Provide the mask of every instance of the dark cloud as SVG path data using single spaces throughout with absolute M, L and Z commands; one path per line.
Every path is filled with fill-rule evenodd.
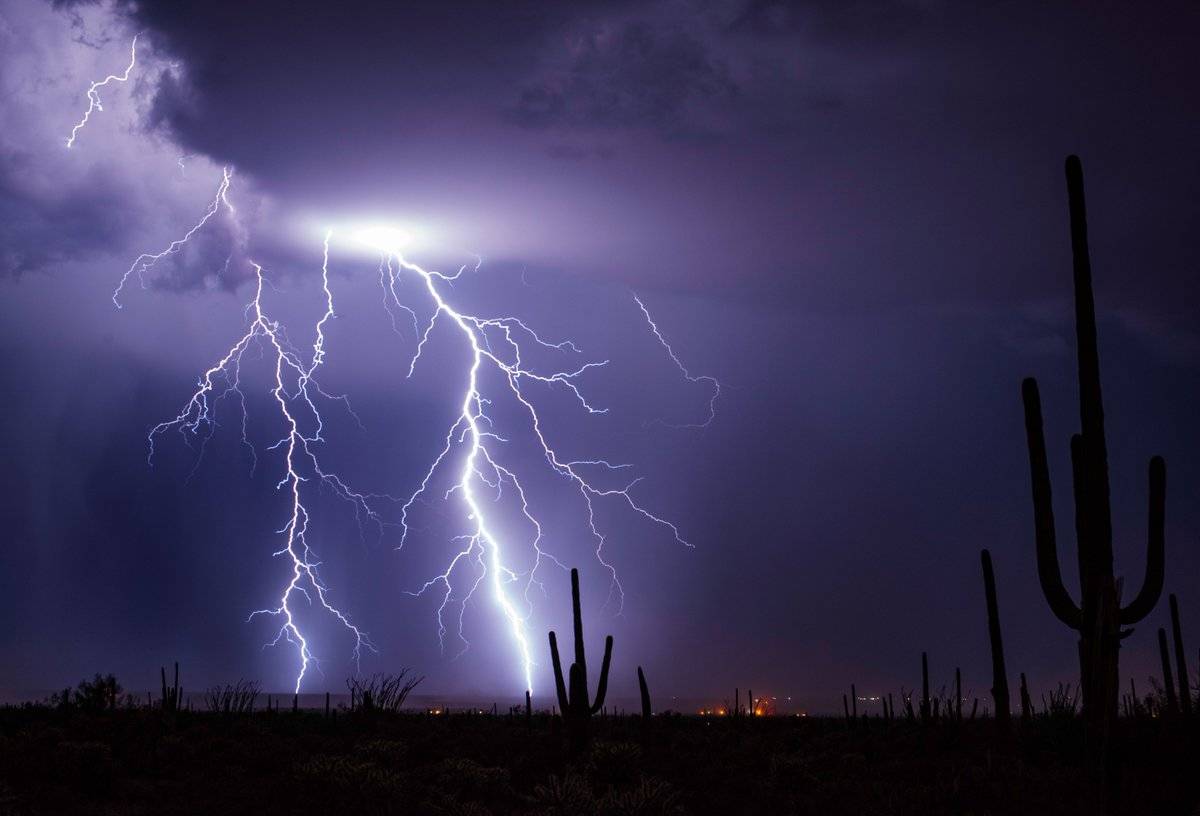
M 115 245 L 120 245 L 136 218 L 128 205 L 132 191 L 128 184 L 110 169 L 94 168 L 81 177 L 69 180 L 42 177 L 34 155 L 14 148 L 0 148 L 0 273 L 11 275 L 43 270 L 61 263 L 107 253 Z
M 570 44 L 567 66 L 525 87 L 512 111 L 513 120 L 525 127 L 611 128 L 650 127 L 669 137 L 682 136 L 705 129 L 707 112 L 729 104 L 739 93 L 726 65 L 703 44 L 678 26 L 656 26 L 642 19 L 582 33 Z
M 752 33 L 764 37 L 784 37 L 803 35 L 813 42 L 835 42 L 839 44 L 887 43 L 902 39 L 918 28 L 940 4 L 915 0 L 749 0 L 728 26 L 731 31 Z

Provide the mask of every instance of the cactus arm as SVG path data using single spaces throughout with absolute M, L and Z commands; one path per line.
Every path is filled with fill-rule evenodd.
M 1057 554 L 1051 489 L 1044 438 L 1040 399 L 1036 380 L 1027 377 L 1022 386 L 1035 518 L 1035 533 L 1039 582 L 1048 604 L 1057 618 L 1075 630 L 1081 627 L 1082 613 L 1072 600 L 1063 583 Z
M 606 695 L 613 642 L 613 637 L 610 635 L 606 637 L 605 649 L 595 699 L 590 709 L 592 714 L 597 713 L 603 705 Z
M 1164 552 L 1165 484 L 1165 461 L 1157 455 L 1149 461 L 1149 516 L 1146 572 L 1143 584 L 1137 596 L 1119 612 L 1119 622 L 1123 625 L 1130 625 L 1143 619 L 1151 612 L 1161 596 L 1164 580 L 1165 556 Z
M 566 717 L 568 710 L 568 700 L 557 643 L 555 632 L 549 631 L 549 642 L 557 696 L 560 710 Z
M 637 670 L 642 714 L 643 719 L 648 721 L 652 714 L 651 700 L 648 687 L 642 667 L 638 666 Z

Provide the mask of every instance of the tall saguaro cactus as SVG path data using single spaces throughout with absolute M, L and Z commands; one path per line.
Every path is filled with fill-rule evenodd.
M 1074 481 L 1075 517 L 1082 602 L 1077 606 L 1063 583 L 1058 560 L 1050 483 L 1038 386 L 1033 377 L 1025 380 L 1022 387 L 1031 474 L 1039 581 L 1049 606 L 1059 620 L 1079 632 L 1079 653 L 1084 717 L 1102 740 L 1118 714 L 1118 655 L 1122 628 L 1144 619 L 1160 599 L 1164 572 L 1165 461 L 1159 456 L 1149 460 L 1149 522 L 1146 572 L 1142 588 L 1129 604 L 1121 607 L 1121 583 L 1114 577 L 1108 467 L 1101 392 L 1095 311 L 1088 246 L 1082 168 L 1078 157 L 1070 156 L 1066 161 L 1073 265 L 1081 430 L 1071 438 L 1070 448 Z
M 574 748 L 581 748 L 587 743 L 589 718 L 599 712 L 605 701 L 613 642 L 612 635 L 607 636 L 601 670 L 594 701 L 588 701 L 586 658 L 583 633 L 578 570 L 571 569 L 575 661 L 570 666 L 566 684 L 564 680 L 555 631 L 549 631 L 549 641 L 558 701 Z

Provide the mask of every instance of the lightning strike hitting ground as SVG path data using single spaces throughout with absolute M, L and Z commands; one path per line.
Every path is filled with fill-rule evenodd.
M 645 519 L 668 530 L 675 540 L 689 547 L 676 525 L 647 510 L 630 492 L 640 479 L 633 479 L 621 487 L 600 487 L 586 473 L 588 469 L 612 473 L 631 466 L 602 460 L 564 460 L 548 442 L 537 410 L 524 386 L 529 383 L 566 389 L 589 415 L 608 411 L 591 405 L 575 381 L 591 369 L 606 365 L 608 361 L 589 362 L 572 369 L 539 374 L 522 362 L 522 342 L 531 342 L 543 348 L 578 354 L 579 350 L 571 341 L 547 342 L 517 317 L 480 317 L 460 312 L 449 304 L 439 286 L 452 284 L 464 271 L 447 276 L 409 261 L 398 252 L 386 252 L 381 265 L 385 298 L 415 317 L 415 313 L 396 299 L 395 281 L 402 270 L 412 273 L 423 283 L 434 308 L 409 365 L 410 378 L 439 319 L 447 320 L 462 336 L 472 354 L 458 414 L 446 434 L 442 449 L 402 509 L 402 545 L 409 534 L 408 513 L 430 488 L 430 482 L 456 447 L 465 450 L 458 478 L 443 498 L 459 492 L 470 531 L 457 540 L 464 542 L 445 570 L 411 594 L 419 595 L 439 586 L 442 600 L 437 611 L 441 644 L 447 631 L 444 617 L 455 593 L 454 572 L 461 564 L 475 567 L 458 599 L 457 635 L 465 650 L 470 645 L 462 632 L 465 607 L 484 580 L 489 578 L 494 598 L 511 631 L 521 664 L 527 689 L 532 690 L 533 661 L 525 624 L 532 613 L 531 587 L 541 585 L 536 573 L 545 561 L 564 569 L 562 562 L 542 547 L 543 527 L 531 507 L 515 465 L 501 464 L 504 441 L 487 409 L 504 394 L 520 405 L 528 419 L 527 431 L 537 443 L 548 467 L 578 491 L 595 545 L 595 558 L 610 573 L 610 602 L 615 593 L 620 608 L 625 597 L 615 567 L 604 558 L 605 535 L 597 526 L 594 500 L 608 498 L 620 502 Z M 527 545 L 533 551 L 532 567 L 522 574 L 511 566 L 505 541 L 489 523 L 479 499 L 479 490 L 490 491 L 498 502 L 507 481 L 530 528 Z M 635 297 L 650 327 L 687 380 L 709 382 L 717 390 L 709 404 L 712 414 L 720 385 L 713 377 L 692 377 L 660 333 L 642 302 Z M 480 375 L 489 372 L 499 378 L 502 393 L 485 396 Z M 520 588 L 520 601 L 514 595 L 513 588 Z
M 297 694 L 311 664 L 316 662 L 315 652 L 299 624 L 295 605 L 301 596 L 310 606 L 317 604 L 353 635 L 352 657 L 358 662 L 363 648 L 375 650 L 367 635 L 330 601 L 329 590 L 319 575 L 319 563 L 307 537 L 311 517 L 304 500 L 304 485 L 310 481 L 321 482 L 341 498 L 351 503 L 361 523 L 364 516 L 382 528 L 382 522 L 370 505 L 371 500 L 385 497 L 355 492 L 336 474 L 322 469 L 316 448 L 323 440 L 324 421 L 318 406 L 319 399 L 340 401 L 350 410 L 346 397 L 329 395 L 318 386 L 314 377 L 326 356 L 325 326 L 335 315 L 328 278 L 329 235 L 325 238 L 321 279 L 326 308 L 314 327 L 315 337 L 308 360 L 291 345 L 280 323 L 270 318 L 264 306 L 264 283 L 268 283 L 262 266 L 250 260 L 255 277 L 254 295 L 246 310 L 250 326 L 200 379 L 197 388 L 178 415 L 153 427 L 148 434 L 149 460 L 153 460 L 156 439 L 171 429 L 181 432 L 187 444 L 199 439 L 201 455 L 214 430 L 216 406 L 227 397 L 235 398 L 242 411 L 242 442 L 254 453 L 246 434 L 245 396 L 241 389 L 241 365 L 246 352 L 256 346 L 263 349 L 273 371 L 272 394 L 286 433 L 268 449 L 284 451 L 284 471 L 275 488 L 288 494 L 289 515 L 279 534 L 284 536 L 284 545 L 273 554 L 290 561 L 290 578 L 283 588 L 276 606 L 251 612 L 249 619 L 265 614 L 282 620 L 271 646 L 285 639 L 296 647 L 299 663 L 294 686 Z M 161 253 L 141 256 L 124 276 L 122 285 L 135 268 L 146 269 L 157 260 L 179 249 L 224 206 L 233 217 L 235 212 L 227 197 L 231 174 L 227 168 L 211 208 L 187 234 Z
M 111 74 L 102 80 L 92 82 L 87 92 L 89 103 L 88 107 L 79 121 L 72 129 L 70 135 L 66 140 L 66 148 L 72 148 L 79 133 L 87 124 L 93 112 L 103 111 L 102 103 L 98 93 L 98 89 L 107 85 L 111 82 L 127 82 L 136 64 L 136 53 L 138 36 L 135 35 L 132 40 L 130 51 L 130 62 L 122 74 Z
M 497 399 L 508 398 L 527 420 L 523 425 L 551 471 L 577 491 L 593 541 L 595 558 L 610 574 L 609 602 L 616 598 L 619 615 L 625 596 L 615 568 L 605 557 L 606 536 L 596 521 L 596 499 L 614 500 L 690 547 L 675 524 L 649 511 L 632 494 L 637 478 L 611 487 L 595 481 L 632 467 L 599 459 L 565 459 L 550 444 L 528 386 L 565 389 L 587 414 L 605 414 L 582 393 L 576 380 L 609 361 L 595 361 L 544 374 L 524 364 L 521 349 L 528 344 L 567 354 L 581 353 L 572 341 L 548 342 L 516 316 L 480 317 L 457 310 L 443 292 L 467 270 L 465 266 L 452 276 L 426 269 L 390 249 L 382 253 L 379 271 L 385 306 L 396 332 L 398 310 L 410 316 L 418 342 L 407 368 L 411 378 L 439 321 L 450 323 L 465 343 L 471 354 L 457 415 L 445 435 L 440 452 L 400 510 L 401 548 L 409 537 L 410 512 L 426 495 L 435 476 L 460 452 L 462 457 L 454 483 L 442 497 L 460 494 L 467 530 L 445 569 L 409 595 L 439 590 L 438 639 L 444 645 L 450 606 L 457 606 L 457 635 L 466 650 L 469 645 L 463 631 L 466 606 L 485 580 L 511 634 L 526 688 L 532 691 L 534 662 L 526 625 L 533 610 L 532 587 L 543 588 L 537 573 L 547 563 L 566 570 L 564 564 L 543 546 L 543 528 L 519 475 L 523 468 L 503 458 L 505 442 L 488 410 Z M 322 469 L 315 446 L 324 441 L 320 400 L 341 402 L 355 419 L 346 397 L 327 394 L 314 378 L 326 355 L 324 327 L 334 314 L 328 271 L 330 232 L 324 242 L 322 277 L 325 311 L 315 325 L 312 352 L 307 359 L 290 344 L 280 323 L 269 317 L 264 305 L 264 283 L 269 283 L 261 265 L 249 260 L 255 279 L 254 295 L 246 309 L 248 329 L 204 375 L 178 415 L 153 427 L 148 434 L 149 458 L 153 459 L 157 439 L 169 430 L 178 430 L 189 444 L 198 441 L 200 457 L 215 428 L 215 406 L 230 396 L 241 409 L 242 441 L 258 461 L 246 432 L 246 402 L 241 387 L 241 360 L 252 346 L 263 348 L 273 367 L 272 395 L 287 433 L 268 449 L 284 451 L 284 472 L 276 487 L 289 495 L 289 514 L 282 529 L 284 544 L 274 555 L 288 557 L 291 573 L 276 605 L 250 614 L 279 617 L 281 625 L 270 646 L 286 640 L 295 646 L 299 663 L 294 686 L 298 692 L 316 655 L 297 618 L 298 597 L 326 611 L 354 637 L 353 656 L 357 662 L 364 647 L 375 650 L 366 634 L 332 603 L 308 538 L 311 519 L 303 486 L 311 480 L 325 484 L 354 507 L 360 525 L 365 517 L 383 531 L 384 522 L 371 503 L 393 496 L 355 492 L 337 475 Z M 158 253 L 142 253 L 126 271 L 112 295 L 116 306 L 129 278 L 136 273 L 146 287 L 145 274 L 160 260 L 179 251 L 223 209 L 236 226 L 236 212 L 228 197 L 233 172 L 227 167 L 209 208 L 185 234 Z M 532 556 L 524 573 L 515 568 L 513 536 L 502 536 L 488 518 L 480 494 L 500 502 L 506 488 L 529 529 L 519 540 Z M 710 376 L 693 376 L 683 365 L 639 298 L 634 297 L 653 334 L 688 381 L 709 383 L 714 389 L 706 422 L 681 427 L 704 427 L 712 421 L 721 384 Z M 400 301 L 395 284 L 403 273 L 421 282 L 433 311 L 422 331 L 416 310 Z M 458 577 L 463 568 L 472 572 L 466 580 Z M 485 385 L 484 379 L 497 380 L 500 387 Z

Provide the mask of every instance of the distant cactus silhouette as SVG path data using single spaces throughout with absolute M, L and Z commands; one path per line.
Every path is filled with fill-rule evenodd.
M 165 667 L 160 667 L 161 687 L 161 706 L 163 711 L 173 713 L 179 711 L 182 698 L 179 682 L 179 663 L 174 662 L 174 685 L 168 688 Z
M 928 723 L 932 716 L 932 712 L 930 698 L 930 693 L 928 663 L 927 653 L 922 651 L 922 696 L 920 704 L 920 715 L 922 722 Z
M 1057 552 L 1051 492 L 1038 387 L 1035 378 L 1026 379 L 1022 387 L 1031 474 L 1039 580 L 1047 602 L 1057 618 L 1080 633 L 1079 652 L 1084 717 L 1099 733 L 1101 746 L 1117 714 L 1119 641 L 1124 634 L 1120 628 L 1140 621 L 1154 608 L 1161 594 L 1164 571 L 1163 527 L 1166 466 L 1159 456 L 1149 460 L 1149 536 L 1145 576 L 1142 588 L 1127 606 L 1120 606 L 1120 582 L 1114 578 L 1108 468 L 1100 379 L 1095 312 L 1088 247 L 1082 168 L 1078 157 L 1070 156 L 1066 161 L 1073 267 L 1081 424 L 1083 429 L 1070 440 L 1082 603 L 1077 607 L 1062 581 Z
M 1004 727 L 1010 720 L 1010 697 L 1004 655 L 993 568 L 990 552 L 984 548 L 981 552 L 981 560 L 984 580 L 992 663 L 992 695 L 994 703 L 994 715 L 999 726 Z
M 962 701 L 963 697 L 962 692 L 961 669 L 956 666 L 955 673 L 955 683 L 956 695 L 954 709 L 954 719 L 961 722 L 962 718 Z
M 641 708 L 643 720 L 648 723 L 652 715 L 651 701 L 648 687 L 642 667 L 638 666 L 637 671 L 641 703 Z
M 550 631 L 548 636 L 559 704 L 574 750 L 582 749 L 588 743 L 590 717 L 601 710 L 606 694 L 613 642 L 612 635 L 607 636 L 600 675 L 594 700 L 589 703 L 588 697 L 586 659 L 580 598 L 578 569 L 571 569 L 575 661 L 569 667 L 568 684 L 564 680 L 555 631 Z
M 1191 714 L 1191 692 L 1187 669 L 1185 648 L 1183 644 L 1177 597 L 1172 593 L 1169 597 L 1169 603 L 1175 659 L 1178 675 L 1178 688 L 1180 709 L 1185 716 Z
M 1025 673 L 1023 671 L 1020 675 L 1020 695 L 1022 711 L 1022 720 L 1031 720 L 1034 711 L 1032 701 L 1029 692 Z
M 1174 714 L 1178 712 L 1178 703 L 1174 681 L 1172 674 L 1170 658 L 1165 630 L 1160 627 L 1157 631 L 1164 685 L 1167 712 Z

